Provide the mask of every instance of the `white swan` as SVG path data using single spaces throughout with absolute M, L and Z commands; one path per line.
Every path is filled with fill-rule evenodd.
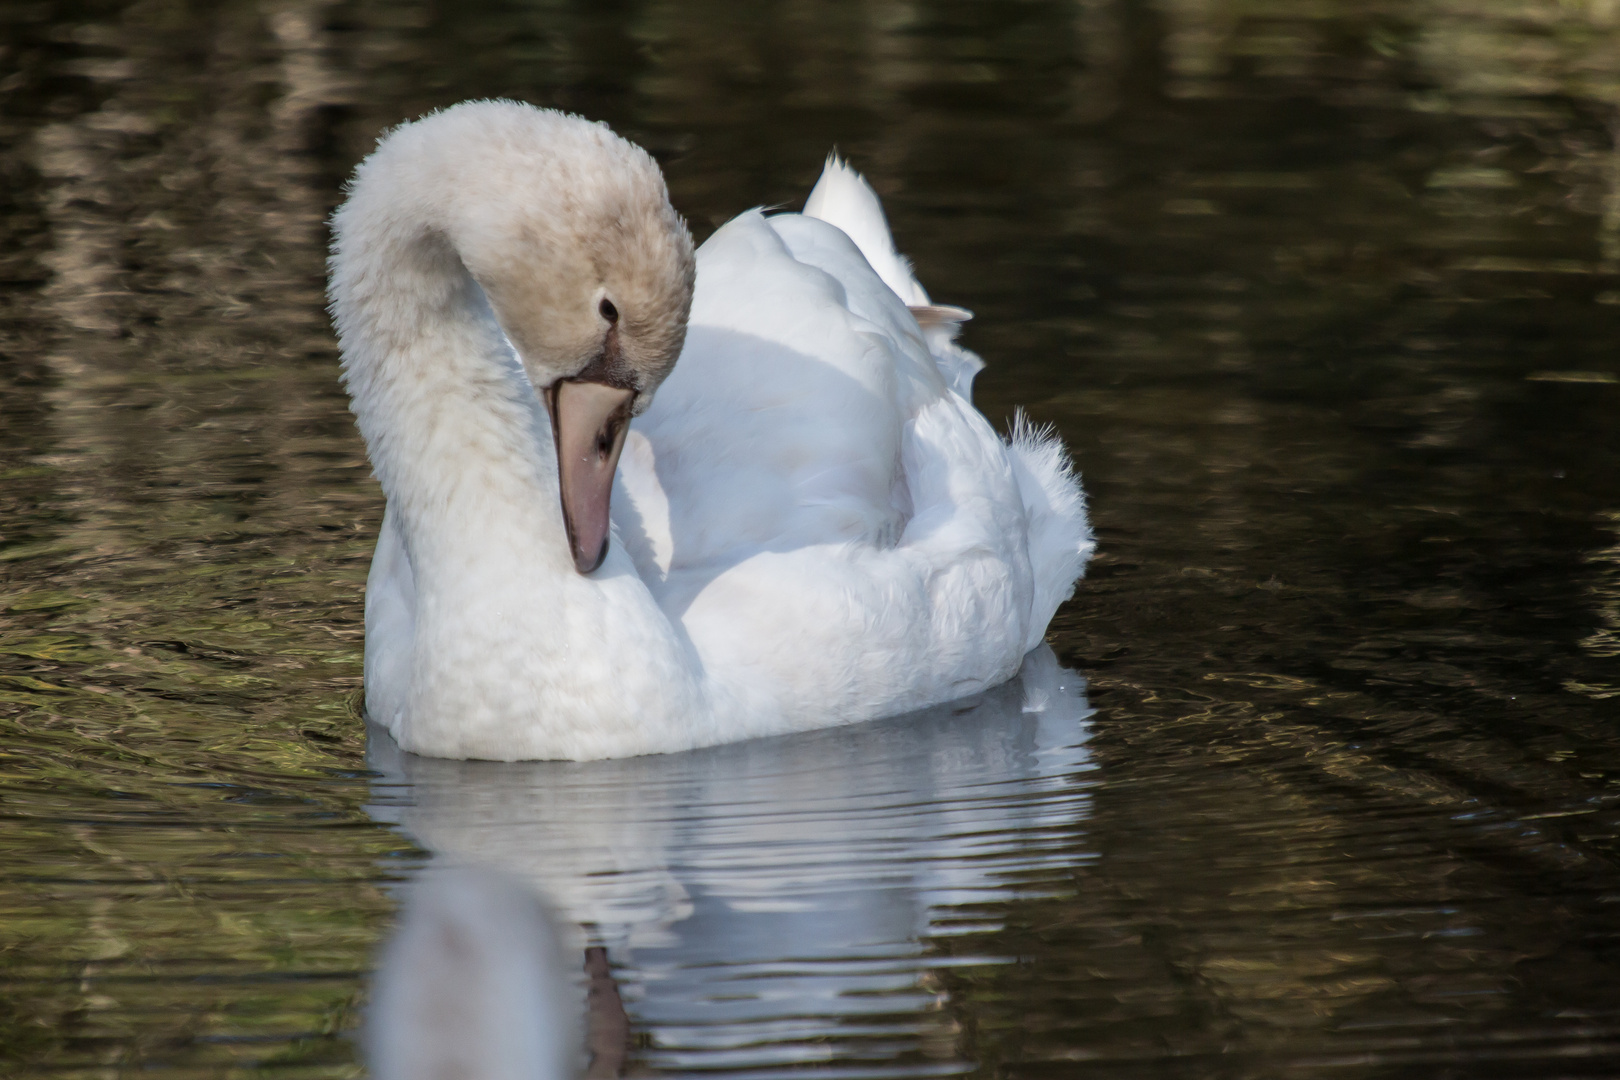
M 410 751 L 443 757 L 588 759 L 671 751 L 900 713 L 966 695 L 1011 677 L 1073 585 L 1092 547 L 1082 496 L 1059 443 L 1021 427 L 1006 445 L 965 399 L 977 358 L 951 344 L 958 309 L 933 308 L 894 249 L 875 195 L 854 172 L 830 162 L 803 215 L 743 213 L 695 253 L 652 159 L 599 124 L 511 102 L 465 103 L 394 130 L 360 168 L 335 219 L 330 291 L 354 411 L 388 504 L 366 591 L 366 711 Z

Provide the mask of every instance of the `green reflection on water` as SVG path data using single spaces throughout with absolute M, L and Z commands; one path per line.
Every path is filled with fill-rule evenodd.
M 1620 286 L 1620 11 L 1613 2 L 1262 3 L 1227 0 L 797 4 L 311 3 L 13 3 L 0 14 L 0 733 L 0 1058 L 57 1074 L 211 1074 L 254 1065 L 289 1075 L 354 1075 L 351 1029 L 365 968 L 392 909 L 387 882 L 418 853 L 369 818 L 357 716 L 362 584 L 380 507 L 340 392 L 322 301 L 324 224 L 344 176 L 384 126 L 467 96 L 508 95 L 604 117 L 664 160 L 675 202 L 701 233 L 754 203 L 795 205 L 835 144 L 870 175 L 933 295 L 977 310 L 969 342 L 992 362 L 978 388 L 992 418 L 1020 403 L 1061 426 L 1085 470 L 1104 544 L 1091 579 L 1054 627 L 1055 646 L 1093 680 L 1103 774 L 1091 833 L 1104 856 L 1064 901 L 1019 901 L 995 941 L 931 945 L 1033 957 L 1028 965 L 940 976 L 961 1056 L 988 1073 L 1306 1069 L 1420 1070 L 1425 1052 L 1475 1053 L 1498 1027 L 1530 1065 L 1568 1051 L 1600 1062 L 1620 1001 L 1604 904 L 1618 894 L 1614 701 L 1620 448 L 1614 437 Z

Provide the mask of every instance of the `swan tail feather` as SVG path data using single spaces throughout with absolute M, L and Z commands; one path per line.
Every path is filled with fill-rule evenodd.
M 1009 441 L 1009 454 L 1028 520 L 1028 547 L 1034 582 L 1029 635 L 1025 644 L 1026 651 L 1041 644 L 1049 624 L 1060 604 L 1071 597 L 1096 544 L 1089 522 L 1084 492 L 1069 454 L 1052 425 L 1034 425 L 1020 408 L 1014 415 Z

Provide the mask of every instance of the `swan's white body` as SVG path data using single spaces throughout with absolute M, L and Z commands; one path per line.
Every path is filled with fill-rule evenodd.
M 894 250 L 875 195 L 853 171 L 831 162 L 803 215 L 743 213 L 702 245 L 684 350 L 651 407 L 632 425 L 612 493 L 613 542 L 600 570 L 576 573 L 559 509 L 557 458 L 534 372 L 501 329 L 457 227 L 444 229 L 458 258 L 447 258 L 431 217 L 472 201 L 515 140 L 538 140 L 541 165 L 582 145 L 612 168 L 618 141 L 599 126 L 514 104 L 463 105 L 401 130 L 379 148 L 339 217 L 332 293 L 355 410 L 389 503 L 366 592 L 366 711 L 410 751 L 445 757 L 586 759 L 671 751 L 895 714 L 974 693 L 1011 677 L 1072 588 L 1092 547 L 1081 492 L 1057 440 L 1021 428 L 1004 444 L 966 397 L 978 359 L 951 343 L 955 326 L 907 310 L 928 300 Z M 383 204 L 403 188 L 366 180 L 366 171 L 417 174 L 407 207 Z

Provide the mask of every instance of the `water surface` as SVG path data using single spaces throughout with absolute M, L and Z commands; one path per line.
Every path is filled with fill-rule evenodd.
M 0 1060 L 8 1076 L 351 1076 L 367 975 L 410 877 L 435 860 L 477 857 L 542 884 L 608 948 L 632 1021 L 631 1070 L 769 1075 L 811 1067 L 852 1076 L 1570 1076 L 1620 1073 L 1620 156 L 1620 9 L 1602 0 L 1262 3 L 1245 0 L 775 4 L 63 1 L 0 9 Z M 340 392 L 322 297 L 324 224 L 345 176 L 385 126 L 463 97 L 507 95 L 604 118 L 657 155 L 696 234 L 753 205 L 796 206 L 834 145 L 870 176 L 932 295 L 977 311 L 966 342 L 989 359 L 977 400 L 998 423 L 1018 405 L 1062 431 L 1086 477 L 1101 545 L 1089 578 L 1052 625 L 1050 674 L 1079 671 L 1090 702 L 1029 714 L 1018 683 L 957 714 L 595 769 L 399 761 L 357 714 L 363 577 L 382 507 Z

